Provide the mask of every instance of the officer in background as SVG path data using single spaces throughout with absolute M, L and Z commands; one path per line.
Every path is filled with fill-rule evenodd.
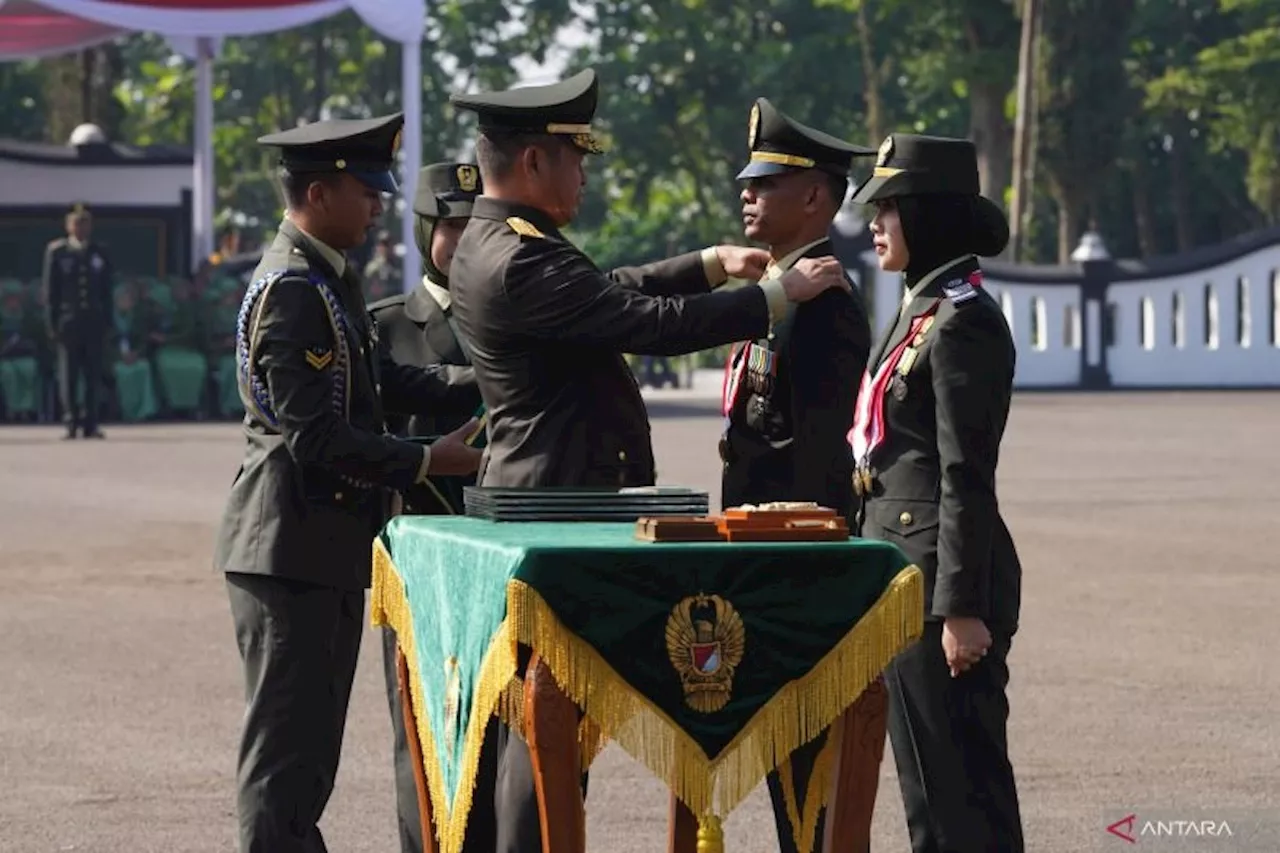
M 1002 309 L 983 286 L 978 256 L 997 256 L 1008 242 L 1009 228 L 1001 209 L 980 194 L 975 146 L 967 140 L 894 133 L 883 142 L 873 175 L 857 189 L 852 201 L 876 206 L 870 226 L 881 270 L 902 273 L 908 290 L 896 321 L 890 322 L 869 360 L 850 437 L 857 466 L 857 487 L 863 502 L 861 536 L 894 542 L 925 575 L 924 630 L 920 639 L 891 662 L 885 677 L 889 693 L 888 725 L 914 853 L 1022 852 L 1024 845 L 1015 780 L 1007 749 L 1007 657 L 1019 620 L 1021 568 L 1015 545 L 999 512 L 995 470 L 1011 401 L 1016 352 Z
M 478 168 L 473 164 L 447 162 L 428 165 L 420 171 L 414 203 L 415 239 L 424 267 L 422 282 L 409 293 L 386 298 L 369 307 L 379 329 L 381 342 L 395 362 L 421 367 L 449 365 L 472 374 L 466 352 L 453 319 L 448 271 L 459 239 L 471 213 L 472 204 L 480 189 Z M 399 833 L 402 853 L 422 853 L 424 846 L 415 775 L 408 744 L 399 686 L 396 633 L 388 627 L 382 630 L 386 688 L 392 721 Z M 414 416 L 388 415 L 387 424 L 396 434 L 420 437 L 442 435 L 467 423 L 481 403 L 477 389 L 468 398 L 459 398 L 457 405 Z M 434 478 L 404 493 L 404 512 L 412 514 L 465 514 L 462 487 L 475 481 L 469 477 Z M 492 797 L 479 797 L 469 817 L 465 850 L 493 849 Z M 481 756 L 480 778 L 492 778 L 494 754 L 489 740 Z
M 855 396 L 870 347 L 870 329 L 864 299 L 850 281 L 850 290 L 833 289 L 802 305 L 794 306 L 760 338 L 738 345 L 726 365 L 727 377 L 722 409 L 727 420 L 719 448 L 723 462 L 722 507 L 782 501 L 814 501 L 852 519 L 854 499 L 851 478 L 853 468 L 847 438 L 853 419 Z M 766 98 L 756 99 L 748 120 L 749 162 L 736 177 L 745 183 L 741 196 L 746 238 L 769 246 L 771 260 L 764 277 L 777 278 L 799 259 L 832 255 L 829 229 L 848 191 L 848 177 L 854 157 L 875 155 L 874 149 L 853 145 L 803 125 L 777 110 Z M 810 789 L 809 778 L 827 739 L 824 734 L 797 749 L 782 768 L 767 775 L 781 851 L 805 853 L 820 847 L 825 810 L 814 812 L 822 792 Z M 866 770 L 857 782 L 860 801 L 873 805 L 883 750 L 883 736 L 858 765 Z M 883 687 L 874 683 L 864 695 L 864 705 L 873 700 L 883 720 Z
M 84 438 L 105 438 L 98 426 L 99 408 L 99 390 L 102 384 L 106 333 L 113 327 L 114 279 L 113 268 L 103 246 L 91 239 L 92 219 L 87 206 L 77 203 L 65 218 L 67 237 L 52 241 L 46 248 L 43 271 L 43 285 L 48 331 L 58 350 L 59 386 L 67 439 L 74 439 L 81 430 Z
M 388 517 L 391 490 L 405 491 L 433 474 L 471 474 L 479 464 L 479 452 L 462 442 L 479 424 L 474 421 L 431 445 L 411 443 L 384 435 L 384 409 L 416 414 L 474 399 L 474 387 L 450 385 L 443 372 L 398 365 L 382 357 L 357 276 L 343 252 L 360 246 L 383 211 L 382 195 L 397 188 L 391 174 L 402 115 L 364 120 L 324 121 L 260 138 L 258 142 L 280 148 L 286 218 L 255 272 L 237 320 L 236 352 L 246 440 L 245 455 L 231 488 L 217 542 L 216 566 L 224 571 L 244 674 L 247 706 L 239 757 L 238 788 L 239 842 L 242 853 L 323 853 L 326 847 L 317 826 L 333 787 L 364 620 L 373 539 Z
M 810 300 L 830 287 L 849 288 L 836 259 L 805 259 L 784 276 L 747 287 L 711 292 L 731 276 L 756 280 L 762 275 L 769 256 L 763 250 L 729 246 L 714 247 L 645 266 L 602 272 L 558 230 L 574 219 L 585 183 L 583 157 L 602 148 L 591 127 L 599 87 L 594 71 L 588 69 L 563 82 L 502 92 L 452 96 L 455 106 L 478 113 L 477 157 L 484 185 L 459 244 L 451 269 L 452 295 L 460 330 L 467 341 L 488 415 L 489 445 L 482 485 L 512 487 L 594 486 L 619 487 L 651 485 L 656 477 L 647 412 L 635 380 L 621 353 L 680 354 L 766 334 L 770 324 L 783 318 L 789 301 Z M 540 851 L 542 835 L 528 747 L 504 728 L 500 730 L 496 810 L 499 853 Z M 521 668 L 528 663 L 528 649 L 521 649 Z

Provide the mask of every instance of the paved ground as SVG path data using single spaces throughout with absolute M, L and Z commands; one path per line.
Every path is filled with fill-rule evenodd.
M 1280 419 L 1280 395 L 1023 395 L 1017 397 L 1001 469 L 1002 503 L 1026 565 L 1024 625 L 1012 653 L 1012 742 L 1031 851 L 1128 850 L 1103 826 L 1135 812 L 1139 831 L 1146 820 L 1226 820 L 1234 836 L 1183 846 L 1164 838 L 1140 838 L 1146 849 L 1280 851 L 1280 674 L 1274 628 L 1280 581 L 1273 534 L 1280 514 L 1280 463 L 1273 432 Z M 223 585 L 209 568 L 214 528 L 241 449 L 235 425 L 110 428 L 106 443 L 62 443 L 53 428 L 0 428 L 0 791 L 0 852 L 103 851 L 194 853 L 232 850 L 231 774 L 241 703 L 238 668 Z M 365 640 L 342 769 L 324 825 L 334 853 L 390 853 L 394 848 L 388 728 L 375 644 Z M 643 768 L 612 748 L 594 771 L 588 832 L 590 850 L 613 853 L 664 849 L 664 793 Z M 661 479 L 715 489 L 717 417 L 705 394 L 664 392 L 652 404 Z M 728 820 L 729 851 L 760 853 L 776 848 L 763 787 Z M 876 820 L 878 851 L 907 850 L 891 758 L 884 767 Z

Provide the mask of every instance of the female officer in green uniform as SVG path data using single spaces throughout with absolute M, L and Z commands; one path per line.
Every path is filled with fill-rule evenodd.
M 901 654 L 886 671 L 890 708 L 888 724 L 914 852 L 919 853 L 1022 853 L 1023 841 L 1014 775 L 1007 753 L 1007 654 L 1019 620 L 1021 567 L 1012 538 L 1000 515 L 995 489 L 997 458 L 1011 400 L 1016 351 L 1005 319 L 995 300 L 984 290 L 977 256 L 996 256 L 1007 244 L 1009 229 L 1001 210 L 980 195 L 975 146 L 966 140 L 893 133 L 882 145 L 873 175 L 854 193 L 853 202 L 876 206 L 871 228 L 881 270 L 903 273 L 908 290 L 900 311 L 872 352 L 859 391 L 851 442 L 857 467 L 853 480 L 861 501 L 861 536 L 895 542 L 925 576 L 925 628 L 920 641 Z

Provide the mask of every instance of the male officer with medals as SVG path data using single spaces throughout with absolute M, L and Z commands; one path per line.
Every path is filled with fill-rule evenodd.
M 714 290 L 729 277 L 760 279 L 769 256 L 762 250 L 721 245 L 645 266 L 603 272 L 559 232 L 576 214 L 585 180 L 583 157 L 603 149 L 592 127 L 599 86 L 594 72 L 588 69 L 562 82 L 501 92 L 453 96 L 454 105 L 478 113 L 477 157 L 484 185 L 458 247 L 450 274 L 456 317 L 467 341 L 489 418 L 489 444 L 483 485 L 515 487 L 582 486 L 628 487 L 653 484 L 656 476 L 646 408 L 623 354 L 680 354 L 766 334 L 771 323 L 782 320 L 789 301 L 806 301 L 831 288 L 849 289 L 836 259 L 804 259 L 782 277 L 734 290 Z M 501 732 L 497 804 L 498 852 L 540 850 L 542 838 L 528 748 L 503 728 Z
M 413 208 L 415 216 L 415 241 L 425 266 L 421 284 L 408 293 L 389 297 L 369 306 L 379 329 L 381 342 L 395 362 L 427 368 L 441 364 L 458 375 L 474 375 L 453 316 L 448 274 L 454 253 L 480 187 L 478 167 L 473 164 L 444 162 L 428 165 L 420 171 Z M 424 849 L 416 781 L 405 728 L 398 676 L 396 635 L 391 628 L 382 629 L 386 688 L 392 720 L 399 832 L 402 853 L 421 853 Z M 395 434 L 417 437 L 438 436 L 466 424 L 481 404 L 477 389 L 468 397 L 460 397 L 456 405 L 413 416 L 388 415 L 387 424 Z M 404 512 L 411 514 L 465 514 L 462 489 L 475 480 L 470 477 L 433 477 L 404 493 Z M 492 798 L 481 797 L 469 815 L 465 850 L 492 850 Z M 493 743 L 488 740 L 482 754 L 481 777 L 492 777 Z M 483 447 L 484 431 L 481 426 L 470 439 L 472 446 Z
M 1024 847 L 1015 780 L 1007 749 L 1007 657 L 1019 620 L 1021 567 L 1012 537 L 1000 515 L 995 486 L 999 449 L 1010 406 L 1016 351 L 1000 305 L 983 289 L 978 257 L 999 255 L 1010 233 L 1001 209 L 980 194 L 975 147 L 967 140 L 894 133 L 884 141 L 872 176 L 856 190 L 853 201 L 877 208 L 870 225 L 882 270 L 903 273 L 907 291 L 897 319 L 889 324 L 871 356 L 859 390 L 855 422 L 849 438 L 857 464 L 856 485 L 861 501 L 861 536 L 894 542 L 924 574 L 924 629 L 921 638 L 893 661 L 884 675 L 890 698 L 888 723 L 913 849 L 916 853 L 1005 851 L 1019 853 Z
M 831 289 L 808 303 L 792 307 L 763 337 L 737 345 L 727 362 L 722 405 L 726 427 L 720 442 L 723 507 L 786 501 L 813 501 L 850 517 L 853 509 L 852 462 L 846 437 L 852 422 L 856 391 L 870 348 L 870 329 L 863 296 L 851 286 L 849 292 Z M 848 176 L 854 157 L 873 155 L 875 150 L 847 143 L 804 125 L 776 109 L 766 98 L 756 99 L 748 121 L 749 162 L 739 174 L 745 237 L 769 246 L 771 261 L 765 273 L 767 280 L 782 275 L 799 259 L 833 254 L 828 232 L 848 190 Z M 822 779 L 809 781 L 815 766 L 831 766 L 831 761 L 815 762 L 827 743 L 825 733 L 801 747 L 767 778 L 781 849 L 787 853 L 809 853 L 821 846 L 825 809 L 820 808 Z M 859 786 L 869 828 L 884 740 L 869 745 Z M 874 684 L 868 691 L 883 714 L 883 688 Z
M 322 853 L 327 847 L 317 826 L 333 787 L 363 625 L 365 590 L 370 584 L 372 540 L 388 516 L 390 490 L 405 491 L 433 474 L 469 474 L 477 468 L 480 454 L 463 441 L 479 424 L 473 421 L 428 447 L 384 435 L 384 410 L 421 413 L 473 399 L 474 388 L 451 386 L 443 372 L 397 365 L 379 355 L 377 332 L 368 315 L 359 280 L 343 252 L 361 245 L 383 212 L 382 194 L 397 189 L 391 172 L 403 118 L 398 114 L 376 119 L 324 121 L 260 138 L 259 143 L 280 148 L 286 215 L 243 300 L 236 331 L 240 395 L 245 407 L 246 452 L 231 488 L 218 539 L 215 565 L 225 572 L 236 636 L 244 667 L 247 706 L 239 756 L 238 789 L 239 840 L 242 853 Z
M 105 437 L 98 427 L 99 391 L 102 383 L 105 334 L 114 324 L 114 285 L 113 268 L 103 246 L 91 240 L 92 220 L 86 205 L 76 204 L 66 216 L 67 237 L 52 241 L 46 248 L 42 280 L 48 333 L 58 348 L 58 381 L 67 439 L 75 439 L 81 431 L 84 438 L 100 439 Z

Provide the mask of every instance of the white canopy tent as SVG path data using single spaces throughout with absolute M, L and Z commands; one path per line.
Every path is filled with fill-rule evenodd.
M 402 198 L 411 201 L 421 163 L 421 43 L 425 27 L 425 0 L 0 0 L 0 60 L 36 58 L 79 50 L 135 30 L 165 35 L 174 49 L 195 61 L 196 81 L 194 129 L 193 222 L 192 243 L 196 259 L 207 257 L 213 250 L 214 186 L 212 65 L 224 36 L 256 35 L 299 27 L 352 8 L 380 36 L 402 44 L 402 99 L 405 123 L 402 141 Z M 402 217 L 405 290 L 418 282 L 422 265 L 413 238 L 413 216 Z

